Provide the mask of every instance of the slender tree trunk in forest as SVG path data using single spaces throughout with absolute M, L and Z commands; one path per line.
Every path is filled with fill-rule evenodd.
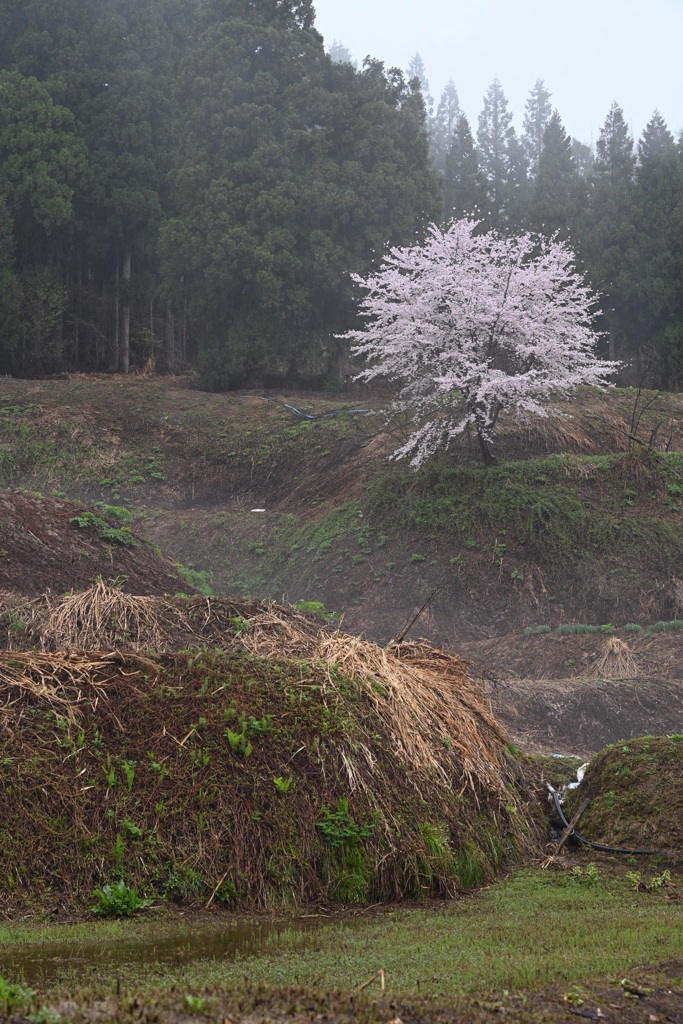
M 175 348 L 176 342 L 175 319 L 172 310 L 170 301 L 168 301 L 166 310 L 164 340 L 164 350 L 163 365 L 166 372 L 174 372 L 176 365 L 176 355 Z
M 615 325 L 615 318 L 613 314 L 610 314 L 608 318 L 608 335 L 609 357 L 610 360 L 616 360 L 616 348 Z
M 122 313 L 121 334 L 119 344 L 119 370 L 125 374 L 129 374 L 130 364 L 130 317 L 131 309 L 130 296 L 131 262 L 132 257 L 130 247 L 127 247 L 123 255 L 122 276 L 124 284 L 124 293 L 122 307 Z
M 116 274 L 115 278 L 116 282 L 115 313 L 114 334 L 113 343 L 109 358 L 109 366 L 110 370 L 115 372 L 118 368 L 119 350 L 120 316 L 119 273 L 119 265 L 117 256 L 116 265 Z

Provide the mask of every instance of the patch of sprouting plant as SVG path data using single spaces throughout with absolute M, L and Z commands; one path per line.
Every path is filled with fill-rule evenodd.
M 570 881 L 581 885 L 594 886 L 600 882 L 600 878 L 598 870 L 594 864 L 590 862 L 585 869 L 578 865 L 573 868 L 569 875 Z
M 105 515 L 125 525 L 130 524 L 133 518 L 132 512 L 125 507 L 112 505 L 102 502 L 97 502 L 96 507 Z
M 667 886 L 671 883 L 671 872 L 667 869 L 659 875 L 652 876 L 648 879 L 643 877 L 640 871 L 631 871 L 626 873 L 626 878 L 631 888 L 637 891 L 655 892 Z
M 10 983 L 0 974 L 0 1007 L 6 1012 L 24 1008 L 36 995 L 35 991 L 23 985 L 16 983 Z
M 111 755 L 107 752 L 106 764 L 102 766 L 103 771 L 105 775 L 107 785 L 110 789 L 116 784 L 116 769 L 111 759 Z
M 205 1013 L 208 1008 L 208 1002 L 206 997 L 187 993 L 184 997 L 184 1003 L 187 1009 L 194 1013 Z
M 93 895 L 95 902 L 91 907 L 92 913 L 103 917 L 126 918 L 134 915 L 152 904 L 153 900 L 139 897 L 136 889 L 129 887 L 121 878 L 116 884 L 107 884 L 100 888 L 94 890 Z
M 246 757 L 250 756 L 253 750 L 251 738 L 261 738 L 268 734 L 273 728 L 273 715 L 267 714 L 260 719 L 241 711 L 238 716 L 236 709 L 227 707 L 224 711 L 227 722 L 235 722 L 235 729 L 227 725 L 224 734 L 228 740 L 231 750 Z
M 324 806 L 316 825 L 326 843 L 334 847 L 348 846 L 352 847 L 357 846 L 366 841 L 372 836 L 375 826 L 374 822 L 369 824 L 359 825 L 350 814 L 348 798 L 339 798 L 336 810 Z
M 126 780 L 126 784 L 128 791 L 132 790 L 135 777 L 135 771 L 137 762 L 134 760 L 123 759 L 121 763 Z
M 325 607 L 324 603 L 319 601 L 305 600 L 299 600 L 292 606 L 297 610 L 314 616 L 328 622 L 339 620 L 339 614 L 329 610 Z
M 287 794 L 294 784 L 294 780 L 291 775 L 286 778 L 280 776 L 276 777 L 273 777 L 273 782 L 276 789 L 280 794 Z
M 71 518 L 71 522 L 75 523 L 81 528 L 94 528 L 102 540 L 126 546 L 137 547 L 139 543 L 132 533 L 129 527 L 125 526 L 115 527 L 99 516 L 90 511 L 85 511 Z
M 198 570 L 194 568 L 186 566 L 181 563 L 175 563 L 175 567 L 181 577 L 195 590 L 206 596 L 213 596 L 213 586 L 210 575 L 206 570 Z
M 246 620 L 239 616 L 233 616 L 228 619 L 231 632 L 234 636 L 239 636 L 248 631 L 252 628 L 250 623 Z

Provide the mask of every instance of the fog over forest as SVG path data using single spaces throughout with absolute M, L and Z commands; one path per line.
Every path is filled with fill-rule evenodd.
M 368 275 L 388 246 L 415 244 L 430 225 L 470 216 L 505 236 L 531 230 L 569 241 L 589 282 L 600 294 L 602 354 L 624 360 L 623 380 L 677 388 L 683 374 L 683 138 L 677 133 L 683 117 L 653 113 L 635 137 L 618 96 L 591 112 L 598 126 L 592 148 L 570 131 L 552 81 L 537 74 L 514 111 L 502 76 L 489 75 L 474 112 L 460 98 L 471 85 L 454 59 L 453 82 L 432 96 L 428 64 L 414 51 L 402 71 L 390 66 L 383 51 L 355 66 L 343 45 L 322 37 L 311 0 L 76 0 L 57 5 L 50 0 L 0 0 L 0 373 L 27 375 L 72 370 L 197 369 L 205 386 L 218 389 L 265 385 L 336 387 L 350 371 L 348 347 L 337 337 L 358 324 L 358 293 L 351 274 Z M 661 95 L 661 107 L 671 109 L 671 92 Z
M 656 107 L 675 132 L 683 128 L 683 85 L 679 73 L 679 41 L 683 36 L 683 6 L 675 0 L 654 0 L 646 5 L 634 0 L 576 0 L 571 4 L 549 4 L 536 0 L 481 0 L 476 4 L 444 4 L 437 0 L 423 0 L 421 4 L 389 0 L 374 0 L 371 6 L 355 0 L 316 0 L 316 24 L 328 44 L 340 39 L 359 63 L 368 54 L 405 69 L 417 49 L 424 61 L 432 92 L 437 100 L 450 78 L 454 80 L 466 116 L 476 121 L 485 91 L 495 75 L 501 80 L 514 115 L 515 128 L 521 132 L 526 95 L 536 79 L 544 79 L 569 133 L 584 142 L 595 144 L 606 112 L 615 100 L 621 105 L 632 134 L 640 135 Z

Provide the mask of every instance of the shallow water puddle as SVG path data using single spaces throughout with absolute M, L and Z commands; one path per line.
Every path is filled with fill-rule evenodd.
M 138 934 L 135 938 L 117 937 L 55 941 L 3 949 L 0 944 L 0 976 L 14 980 L 20 979 L 29 984 L 46 984 L 77 975 L 90 975 L 99 968 L 106 968 L 108 974 L 117 968 L 180 965 L 203 960 L 233 959 L 286 949 L 292 951 L 304 948 L 321 929 L 340 925 L 340 921 L 298 919 L 286 922 L 232 922 L 224 924 L 179 922 L 174 929 L 162 922 L 156 930 L 151 927 L 149 937 Z

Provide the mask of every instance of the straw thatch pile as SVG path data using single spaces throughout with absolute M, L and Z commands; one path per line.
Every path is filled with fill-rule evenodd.
M 0 683 L 18 685 L 19 678 L 48 692 L 50 678 L 63 687 L 65 678 L 84 687 L 88 678 L 105 676 L 113 656 L 107 652 L 99 662 L 82 653 L 109 649 L 136 654 L 135 663 L 140 662 L 140 652 L 166 652 L 204 644 L 209 640 L 226 650 L 241 649 L 262 658 L 324 665 L 331 690 L 339 678 L 351 678 L 366 689 L 377 712 L 390 726 L 398 755 L 409 767 L 429 770 L 444 785 L 451 784 L 454 760 L 469 790 L 501 789 L 500 754 L 506 740 L 483 688 L 469 676 L 467 661 L 421 643 L 404 643 L 383 648 L 372 642 L 344 633 L 295 610 L 281 606 L 202 599 L 174 599 L 130 595 L 99 580 L 88 591 L 57 597 L 50 596 L 24 603 L 21 609 L 27 631 L 8 635 L 15 647 L 29 636 L 46 654 L 0 656 Z M 0 597 L 0 623 L 4 606 Z
M 640 674 L 640 668 L 628 645 L 617 637 L 609 637 L 603 645 L 600 655 L 594 662 L 587 673 L 589 677 L 607 680 L 629 680 L 638 678 Z
M 382 648 L 287 607 L 216 600 L 134 597 L 98 582 L 85 593 L 0 605 L 10 640 L 33 650 L 0 650 L 0 793 L 5 765 L 14 794 L 6 844 L 0 835 L 0 873 L 19 863 L 16 888 L 5 894 L 9 906 L 51 882 L 75 902 L 120 871 L 152 891 L 185 900 L 221 891 L 224 902 L 262 908 L 328 898 L 345 902 L 381 901 L 429 893 L 449 895 L 491 879 L 503 859 L 536 843 L 529 795 L 481 684 L 470 676 L 467 662 L 422 643 L 401 643 Z

